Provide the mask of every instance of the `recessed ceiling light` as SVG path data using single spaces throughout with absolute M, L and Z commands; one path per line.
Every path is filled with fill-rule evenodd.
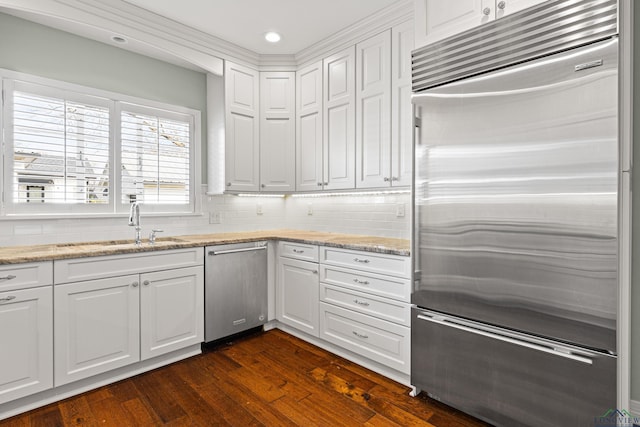
M 268 32 L 265 34 L 265 38 L 268 42 L 275 43 L 281 40 L 281 35 L 275 32 Z
M 123 37 L 119 36 L 113 36 L 112 35 L 111 40 L 117 43 L 122 43 L 120 44 L 127 43 L 127 39 Z

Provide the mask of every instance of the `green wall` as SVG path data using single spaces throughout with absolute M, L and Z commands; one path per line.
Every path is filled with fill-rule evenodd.
M 201 73 L 68 33 L 5 14 L 0 13 L 0 68 L 31 74 L 166 103 L 187 107 L 201 111 L 201 146 L 202 183 L 206 183 L 206 135 L 206 75 Z
M 640 401 L 640 194 L 636 193 L 633 199 L 632 238 L 632 263 L 634 267 L 632 273 L 632 303 L 631 322 L 632 326 L 631 355 L 631 400 Z M 640 188 L 640 153 L 640 147 L 635 144 L 635 139 L 640 138 L 640 21 L 640 4 L 634 6 L 634 123 L 634 144 L 633 163 L 636 167 L 632 176 L 632 187 L 636 189 Z

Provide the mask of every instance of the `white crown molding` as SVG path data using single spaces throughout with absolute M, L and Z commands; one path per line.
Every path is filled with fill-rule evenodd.
M 395 3 L 380 11 L 342 30 L 335 33 L 331 36 L 302 50 L 295 55 L 296 61 L 299 67 L 318 60 L 344 48 L 351 46 L 372 36 L 403 22 L 413 19 L 414 11 L 414 4 L 413 0 L 406 0 L 402 2 Z
M 222 60 L 228 60 L 262 71 L 294 71 L 301 65 L 353 44 L 403 21 L 411 19 L 413 15 L 413 0 L 406 0 L 396 3 L 333 35 L 293 55 L 261 55 L 222 39 L 156 14 L 122 0 L 52 0 L 44 2 L 40 0 L 0 0 L 0 7 L 28 13 L 40 15 L 104 31 L 133 40 L 139 45 L 148 47 L 150 56 L 158 50 L 192 64 L 208 72 L 221 75 L 223 68 Z

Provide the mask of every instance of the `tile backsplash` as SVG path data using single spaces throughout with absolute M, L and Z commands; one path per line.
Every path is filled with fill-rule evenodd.
M 158 228 L 166 231 L 159 236 L 246 231 L 284 228 L 382 236 L 410 239 L 410 215 L 411 199 L 410 194 L 328 196 L 304 198 L 292 197 L 280 198 L 258 197 L 242 197 L 230 195 L 208 196 L 202 189 L 202 215 L 168 216 L 145 215 L 142 205 L 143 236 L 147 236 L 151 229 Z M 0 245 L 7 246 L 118 239 L 133 239 L 134 230 L 127 226 L 127 215 L 95 219 L 96 218 L 0 219 Z

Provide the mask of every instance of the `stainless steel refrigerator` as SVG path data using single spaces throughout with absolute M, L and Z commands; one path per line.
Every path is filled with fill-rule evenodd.
M 414 385 L 436 399 L 500 426 L 592 426 L 607 410 L 616 408 L 617 235 L 618 203 L 618 50 L 615 1 L 600 0 L 552 1 L 413 52 L 413 102 L 416 115 L 414 205 L 415 212 L 414 243 L 416 273 L 413 296 L 411 380 Z

